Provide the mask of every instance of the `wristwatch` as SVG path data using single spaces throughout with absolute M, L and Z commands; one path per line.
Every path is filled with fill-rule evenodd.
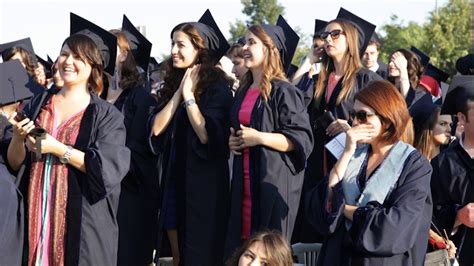
M 194 98 L 193 99 L 189 99 L 184 102 L 185 106 L 186 107 L 190 106 L 194 104 L 196 104 L 196 102 Z
M 66 151 L 65 152 L 61 158 L 59 160 L 62 164 L 66 164 L 69 163 L 71 155 L 72 155 L 72 151 L 73 147 L 71 145 L 67 145 L 66 147 Z

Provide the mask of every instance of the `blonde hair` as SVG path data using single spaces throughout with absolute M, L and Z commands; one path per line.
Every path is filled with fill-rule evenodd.
M 342 80 L 342 89 L 338 96 L 336 103 L 339 104 L 343 101 L 346 100 L 350 92 L 356 83 L 356 75 L 361 66 L 359 47 L 359 37 L 357 28 L 349 21 L 341 19 L 336 19 L 326 24 L 336 23 L 340 25 L 346 39 L 347 47 L 344 56 L 343 71 L 344 69 L 344 76 Z M 325 91 L 328 81 L 329 74 L 335 71 L 333 59 L 328 56 L 322 60 L 322 67 L 317 81 L 315 85 L 314 99 L 319 102 Z
M 266 49 L 265 54 L 265 58 L 263 64 L 263 68 L 262 79 L 259 87 L 261 96 L 266 102 L 270 96 L 271 88 L 271 81 L 276 80 L 280 80 L 287 81 L 286 75 L 285 75 L 279 51 L 269 35 L 264 31 L 263 27 L 257 25 L 253 25 L 248 30 L 261 40 L 263 44 Z M 253 79 L 252 75 L 250 71 L 248 71 L 243 78 L 242 84 L 239 89 L 243 88 L 247 88 L 253 83 Z

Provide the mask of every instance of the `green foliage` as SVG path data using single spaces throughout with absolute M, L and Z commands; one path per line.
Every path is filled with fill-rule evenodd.
M 230 24 L 230 30 L 231 37 L 229 42 L 233 43 L 240 37 L 244 36 L 246 29 L 246 24 L 252 25 L 257 24 L 275 24 L 278 18 L 278 15 L 284 13 L 284 7 L 275 0 L 241 0 L 243 7 L 242 12 L 247 15 L 249 19 L 245 21 L 237 20 L 235 24 Z
M 421 25 L 411 22 L 404 26 L 397 16 L 393 15 L 389 24 L 382 26 L 382 31 L 386 33 L 382 39 L 383 45 L 380 57 L 383 61 L 387 62 L 390 54 L 395 50 L 399 48 L 404 48 L 408 49 L 412 46 L 415 46 L 429 55 L 431 59 L 432 64 L 451 74 L 456 73 L 455 64 L 457 58 L 467 54 L 472 48 L 472 33 L 471 29 L 472 25 L 472 8 L 469 0 L 451 0 L 445 5 L 440 7 L 436 10 L 432 11 L 426 23 Z

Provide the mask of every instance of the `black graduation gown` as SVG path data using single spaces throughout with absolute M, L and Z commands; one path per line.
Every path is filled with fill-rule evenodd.
M 130 170 L 122 181 L 119 207 L 117 215 L 119 227 L 119 234 L 118 265 L 147 265 L 151 263 L 155 243 L 158 209 L 158 194 L 159 187 L 158 183 L 157 158 L 151 151 L 148 142 L 148 136 L 147 121 L 151 110 L 155 107 L 156 101 L 146 89 L 145 87 L 138 87 L 124 90 L 115 101 L 114 105 L 124 115 L 124 122 L 127 134 L 126 141 L 126 145 L 131 151 L 131 155 Z M 104 93 L 100 96 L 105 99 L 108 95 Z
M 118 227 L 116 217 L 120 192 L 120 182 L 129 169 L 130 159 L 130 151 L 125 145 L 126 134 L 122 114 L 113 106 L 95 95 L 91 95 L 91 100 L 83 115 L 79 133 L 74 148 L 81 150 L 85 153 L 86 174 L 68 164 L 68 196 L 66 210 L 65 265 L 117 265 Z M 35 121 L 41 108 L 53 94 L 56 94 L 59 90 L 50 89 L 35 96 L 23 109 L 29 118 Z M 25 164 L 26 168 L 20 184 L 20 191 L 26 196 L 28 189 L 30 172 L 31 156 L 26 156 Z M 27 230 L 25 230 L 25 239 L 27 239 Z M 11 140 L 11 130 L 8 135 Z
M 405 98 L 405 100 L 408 108 L 410 108 L 412 106 L 419 100 L 428 94 L 429 93 L 425 90 L 419 87 L 417 89 L 413 89 L 411 86 Z
M 353 109 L 354 99 L 355 95 L 367 85 L 370 81 L 377 80 L 383 80 L 380 76 L 373 72 L 365 68 L 361 68 L 356 75 L 356 81 L 355 86 L 348 95 L 346 100 L 337 105 L 336 101 L 342 88 L 342 78 L 336 86 L 328 103 L 323 99 L 317 107 L 313 95 L 311 95 L 311 103 L 308 108 L 308 110 L 315 140 L 313 150 L 308 160 L 304 182 L 300 208 L 298 211 L 298 216 L 294 236 L 292 240 L 293 243 L 300 242 L 312 243 L 313 242 L 321 242 L 323 238 L 308 222 L 305 217 L 304 207 L 305 193 L 313 189 L 323 178 L 324 174 L 323 167 L 324 161 L 323 153 L 326 152 L 327 166 L 328 174 L 337 160 L 329 152 L 325 150 L 324 145 L 332 139 L 325 134 L 325 129 L 316 127 L 316 119 L 322 115 L 326 110 L 331 111 L 335 119 L 349 120 L 349 112 Z M 307 87 L 314 87 L 319 75 L 314 75 L 312 79 L 301 79 L 299 86 L 302 88 Z M 326 98 L 325 92 L 322 99 Z
M 327 179 L 307 194 L 306 205 L 306 212 L 310 221 L 325 237 L 322 248 L 319 254 L 317 265 L 417 265 L 423 265 L 428 239 L 428 232 L 430 227 L 432 211 L 432 201 L 429 186 L 432 169 L 428 161 L 418 151 L 413 151 L 406 160 L 399 178 L 394 188 L 382 204 L 374 201 L 370 202 L 364 207 L 359 207 L 354 214 L 352 226 L 349 232 L 346 228 L 343 211 L 345 202 L 341 182 L 333 188 L 333 211 L 328 213 L 326 209 L 327 195 Z
M 24 216 L 23 197 L 16 184 L 17 178 L 9 172 L 4 162 L 3 157 L 0 157 L 0 227 L 0 265 L 21 265 L 24 240 Z M 3 149 L 7 147 L 2 147 Z
M 295 150 L 285 153 L 261 146 L 250 147 L 250 182 L 252 207 L 251 212 L 251 233 L 264 229 L 268 229 L 281 231 L 286 238 L 290 241 L 299 204 L 306 161 L 311 151 L 313 144 L 313 137 L 304 101 L 304 94 L 290 83 L 283 81 L 273 81 L 270 96 L 266 103 L 259 95 L 251 114 L 250 127 L 263 132 L 281 133 L 291 140 Z M 241 245 L 243 178 L 243 156 L 235 155 L 233 163 L 233 172 L 231 190 L 231 214 L 226 243 L 226 256 L 231 256 L 235 249 Z M 240 128 L 238 114 L 247 90 L 243 90 L 236 95 L 231 112 L 231 119 L 232 127 L 236 129 Z
M 150 144 L 154 152 L 161 155 L 161 195 L 162 199 L 160 213 L 159 234 L 164 234 L 163 225 L 168 187 L 169 179 L 174 179 L 176 183 L 178 241 L 180 248 L 180 264 L 185 265 L 223 265 L 223 252 L 228 216 L 229 180 L 229 169 L 227 161 L 229 157 L 228 141 L 230 124 L 228 118 L 232 100 L 231 88 L 226 81 L 222 80 L 212 84 L 201 94 L 198 106 L 205 120 L 205 125 L 208 136 L 208 144 L 202 144 L 189 121 L 184 105 L 179 106 L 170 123 L 163 134 L 156 137 L 150 135 Z M 167 103 L 160 103 L 155 113 L 159 112 Z M 154 119 L 154 114 L 150 119 L 150 126 Z
M 451 145 L 432 160 L 433 173 L 431 181 L 431 188 L 433 197 L 434 209 L 434 220 L 440 230 L 445 230 L 450 237 L 451 235 L 458 209 L 464 207 L 466 204 L 474 202 L 474 161 L 464 149 L 457 140 Z M 465 225 L 461 225 L 457 228 L 457 232 L 450 238 L 457 247 L 458 257 L 460 265 L 474 265 L 474 229 L 466 227 Z
M 386 80 L 388 76 L 388 68 L 387 64 L 384 63 L 380 61 L 377 61 L 377 62 L 379 66 L 375 73 L 376 73 L 381 77 Z

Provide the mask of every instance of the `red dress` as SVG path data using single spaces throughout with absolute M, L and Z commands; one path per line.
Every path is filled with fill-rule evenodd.
M 242 239 L 247 239 L 250 237 L 251 229 L 251 208 L 252 204 L 251 199 L 250 183 L 249 166 L 249 148 L 245 148 L 242 153 L 243 157 L 243 162 L 244 176 L 243 183 L 244 187 L 243 189 L 242 212 Z M 249 88 L 245 96 L 240 108 L 239 113 L 239 121 L 242 125 L 246 126 L 250 126 L 250 121 L 252 110 L 259 95 L 259 88 Z

